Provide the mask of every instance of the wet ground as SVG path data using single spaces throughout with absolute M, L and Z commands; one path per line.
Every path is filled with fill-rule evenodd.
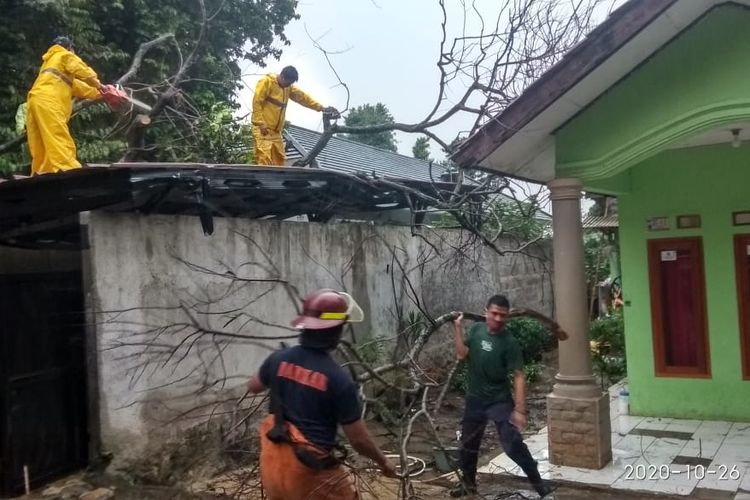
M 590 500 L 641 500 L 664 499 L 668 500 L 685 499 L 686 497 L 659 495 L 601 488 L 589 488 L 578 485 L 564 485 L 556 484 L 554 492 L 544 499 L 557 500 L 571 500 L 575 499 Z M 495 480 L 489 477 L 481 477 L 479 487 L 479 495 L 473 497 L 478 499 L 497 500 L 503 499 L 514 500 L 539 498 L 537 494 L 529 488 L 528 483 L 524 480 L 502 478 Z M 450 498 L 447 494 L 444 498 Z
M 229 495 L 218 493 L 227 489 L 215 488 L 213 492 L 193 493 L 186 488 L 132 484 L 121 477 L 78 474 L 62 480 L 32 494 L 28 499 L 33 500 L 71 500 L 80 498 L 82 492 L 104 487 L 112 491 L 113 496 L 103 498 L 112 498 L 124 500 L 207 500 L 214 499 L 261 500 L 262 496 L 259 487 L 245 488 L 241 495 Z M 679 499 L 730 499 L 734 497 L 718 497 L 715 492 L 706 492 L 688 497 L 683 497 L 598 488 L 589 488 L 581 485 L 553 484 L 556 490 L 546 498 L 554 500 L 611 500 L 622 499 L 626 500 Z M 499 500 L 503 499 L 516 500 L 535 499 L 539 497 L 529 487 L 527 482 L 521 479 L 491 475 L 479 475 L 479 493 L 467 499 Z M 384 478 L 376 474 L 362 475 L 362 500 L 394 500 L 399 498 L 400 482 Z M 449 491 L 452 484 L 450 477 L 434 477 L 415 480 L 413 500 L 422 499 L 437 500 L 450 499 Z M 56 487 L 60 490 L 58 495 L 46 495 L 42 493 Z
M 220 494 L 227 489 L 220 485 L 211 491 L 196 492 L 195 484 L 178 487 L 133 484 L 121 477 L 78 474 L 54 483 L 59 487 L 68 483 L 82 482 L 90 490 L 100 487 L 108 488 L 114 494 L 113 498 L 125 500 L 198 500 L 217 499 L 258 500 L 262 498 L 259 488 L 245 488 L 243 494 L 237 495 Z M 434 440 L 432 433 L 424 423 L 417 423 L 409 448 L 409 454 L 423 458 L 429 464 L 423 473 L 414 478 L 414 500 L 421 499 L 437 500 L 448 499 L 451 480 L 435 471 L 432 463 Z M 614 500 L 618 499 L 633 500 L 703 498 L 717 498 L 709 493 L 705 496 L 682 497 L 599 488 L 590 488 L 580 485 L 556 484 L 557 489 L 546 498 L 554 500 Z M 538 381 L 529 387 L 528 401 L 530 413 L 529 426 L 524 434 L 532 435 L 546 424 L 546 395 L 550 392 L 556 370 L 557 352 L 550 352 L 545 357 L 545 369 Z M 493 475 L 482 475 L 479 479 L 479 494 L 468 498 L 494 500 L 506 499 L 515 500 L 539 498 L 524 479 Z M 443 409 L 435 415 L 435 425 L 438 433 L 445 446 L 457 446 L 455 430 L 459 429 L 463 408 L 463 399 L 458 393 L 447 396 Z M 363 478 L 362 500 L 394 500 L 399 498 L 399 482 L 374 475 Z M 370 426 L 373 433 L 384 448 L 396 451 L 398 441 L 387 425 L 373 421 Z M 499 445 L 494 426 L 488 426 L 483 442 L 480 463 L 486 463 L 498 453 Z M 58 500 L 79 499 L 72 489 L 69 495 L 42 495 L 44 488 L 25 498 L 35 500 Z

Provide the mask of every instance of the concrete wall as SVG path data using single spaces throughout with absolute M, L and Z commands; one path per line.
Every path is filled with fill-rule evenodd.
M 515 253 L 501 257 L 470 242 L 460 231 L 424 232 L 424 238 L 412 236 L 409 228 L 363 224 L 320 224 L 216 218 L 214 235 L 204 236 L 197 218 L 186 216 L 144 216 L 95 212 L 89 220 L 91 293 L 96 312 L 99 352 L 98 374 L 101 435 L 104 448 L 121 455 L 138 453 L 149 440 L 168 437 L 181 427 L 172 419 L 180 412 L 212 400 L 221 390 L 241 391 L 245 380 L 280 342 L 270 337 L 294 335 L 287 327 L 295 314 L 295 288 L 300 294 L 322 287 L 345 289 L 359 301 L 367 320 L 355 327 L 356 337 L 393 336 L 398 330 L 398 317 L 418 309 L 417 302 L 432 316 L 459 309 L 481 312 L 488 295 L 504 291 L 513 303 L 550 314 L 552 301 L 548 263 Z M 241 339 L 196 334 L 196 327 L 256 337 Z M 194 420 L 179 419 L 180 423 L 204 419 L 210 409 L 190 413 Z M 435 340 L 438 348 L 451 345 L 448 333 Z M 214 384 L 209 391 L 201 392 L 196 389 Z M 546 249 L 533 250 L 542 257 Z

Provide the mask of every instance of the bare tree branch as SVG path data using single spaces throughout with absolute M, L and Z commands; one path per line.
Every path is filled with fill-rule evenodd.
M 141 44 L 132 59 L 131 65 L 126 73 L 116 80 L 116 83 L 120 85 L 126 85 L 139 71 L 143 61 L 143 59 L 149 50 L 168 41 L 174 41 L 174 34 L 170 33 L 167 33 L 147 42 Z

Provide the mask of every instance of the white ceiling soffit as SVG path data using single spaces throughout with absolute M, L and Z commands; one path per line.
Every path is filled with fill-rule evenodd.
M 723 125 L 720 127 L 702 132 L 686 138 L 671 145 L 669 149 L 676 149 L 705 146 L 716 144 L 732 144 L 734 137 L 733 130 L 737 130 L 739 143 L 744 143 L 750 140 L 750 122 L 738 122 L 733 124 Z
M 616 52 L 551 105 L 490 154 L 480 165 L 488 169 L 501 171 L 512 176 L 546 183 L 554 177 L 554 142 L 550 134 L 630 72 L 713 6 L 728 2 L 724 0 L 679 0 Z M 750 4 L 750 0 L 742 0 L 734 3 Z

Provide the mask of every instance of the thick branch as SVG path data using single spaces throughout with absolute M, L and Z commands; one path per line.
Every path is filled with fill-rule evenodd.
M 198 0 L 199 7 L 201 12 L 201 24 L 198 36 L 191 52 L 188 57 L 179 67 L 176 74 L 171 79 L 169 88 L 160 94 L 156 102 L 149 113 L 149 117 L 152 119 L 162 113 L 165 109 L 179 93 L 179 87 L 183 82 L 186 77 L 186 73 L 194 63 L 199 49 L 204 39 L 208 21 L 204 0 Z M 132 161 L 136 159 L 145 146 L 144 138 L 145 134 L 145 127 L 131 127 L 127 133 L 128 150 L 121 161 Z M 171 39 L 167 36 L 166 40 Z
M 145 56 L 148 51 L 157 46 L 170 40 L 174 40 L 174 34 L 170 33 L 167 33 L 147 42 L 141 44 L 133 57 L 130 67 L 126 73 L 116 80 L 116 84 L 123 85 L 127 84 L 138 72 Z
M 174 34 L 168 33 L 150 41 L 142 43 L 139 47 L 134 56 L 128 71 L 115 81 L 116 84 L 125 85 L 136 75 L 142 65 L 143 59 L 148 51 L 157 46 L 169 40 L 174 40 Z M 0 154 L 12 151 L 27 140 L 26 133 L 20 135 L 0 146 Z M 74 107 L 73 112 L 74 114 L 79 111 L 98 102 L 98 101 L 85 100 L 77 102 Z M 142 128 L 146 126 L 150 123 L 150 118 L 145 118 L 139 114 L 136 118 L 136 126 L 133 128 Z
M 396 369 L 406 367 L 417 360 L 422 350 L 432 334 L 436 332 L 439 328 L 453 320 L 457 317 L 456 313 L 451 312 L 442 315 L 435 319 L 433 323 L 421 333 L 414 343 L 412 347 L 403 357 L 400 361 L 375 368 L 357 377 L 359 382 L 364 382 L 382 374 Z M 554 337 L 561 341 L 567 340 L 568 334 L 552 319 L 534 310 L 525 308 L 511 308 L 508 318 L 527 317 L 536 320 L 543 324 Z M 469 320 L 476 321 L 485 321 L 485 317 L 479 314 L 468 312 L 464 312 L 464 317 Z

